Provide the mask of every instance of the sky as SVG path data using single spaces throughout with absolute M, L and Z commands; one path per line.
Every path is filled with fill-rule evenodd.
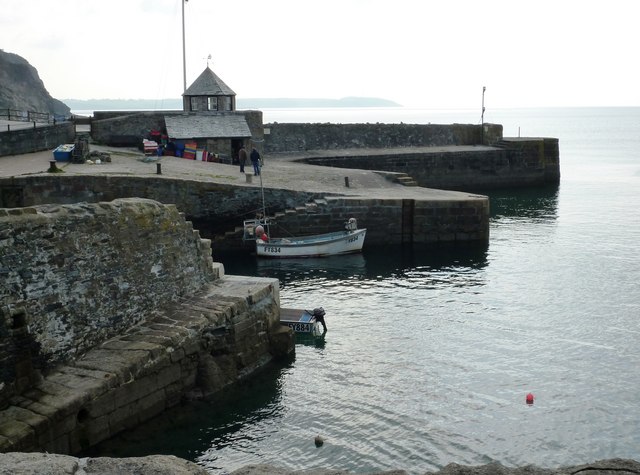
M 369 0 L 185 0 L 186 74 L 188 87 L 208 65 L 241 98 L 308 98 L 377 97 L 394 101 L 405 107 L 440 109 L 478 108 L 486 86 L 485 105 L 492 107 L 640 106 L 640 0 Z M 152 99 L 179 98 L 183 91 L 182 0 L 0 0 L 0 49 L 20 55 L 36 68 L 49 93 L 57 99 Z

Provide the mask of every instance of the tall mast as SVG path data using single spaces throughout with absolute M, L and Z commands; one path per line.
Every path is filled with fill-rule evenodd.
M 186 57 L 185 34 L 185 9 L 184 5 L 187 0 L 181 0 L 182 8 L 182 35 L 183 57 L 183 93 L 186 92 Z
M 484 99 L 486 88 L 487 87 L 483 86 L 482 91 L 482 100 L 481 121 L 481 145 L 484 145 L 484 114 L 485 112 Z

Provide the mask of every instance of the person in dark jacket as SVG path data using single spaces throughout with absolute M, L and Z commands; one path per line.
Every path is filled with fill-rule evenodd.
M 244 174 L 244 167 L 247 160 L 247 153 L 245 149 L 244 145 L 242 145 L 239 151 L 239 156 L 240 172 Z
M 260 155 L 258 151 L 257 151 L 254 146 L 250 154 L 250 158 L 252 162 L 254 170 L 254 174 L 256 175 L 260 175 Z

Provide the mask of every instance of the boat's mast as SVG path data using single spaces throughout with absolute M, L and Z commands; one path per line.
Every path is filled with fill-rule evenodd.
M 183 93 L 186 92 L 186 57 L 185 34 L 185 9 L 184 5 L 187 0 L 181 0 L 182 8 L 182 33 L 183 55 Z
M 270 235 L 270 231 L 266 214 L 266 208 L 265 201 L 263 184 L 262 179 L 262 171 L 259 176 L 260 176 L 261 193 L 262 201 L 262 213 L 263 211 L 262 218 L 263 222 L 266 229 L 267 235 L 268 236 Z
M 487 87 L 483 86 L 482 91 L 482 99 L 481 120 L 481 145 L 484 145 L 484 114 L 485 112 L 484 99 L 486 88 Z

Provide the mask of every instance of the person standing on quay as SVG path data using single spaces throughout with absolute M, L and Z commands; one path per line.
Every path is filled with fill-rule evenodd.
M 247 153 L 245 149 L 244 145 L 242 145 L 239 151 L 239 156 L 240 172 L 244 174 L 244 168 L 247 158 Z
M 253 147 L 250 156 L 253 166 L 255 175 L 260 175 L 260 155 L 258 151 Z

